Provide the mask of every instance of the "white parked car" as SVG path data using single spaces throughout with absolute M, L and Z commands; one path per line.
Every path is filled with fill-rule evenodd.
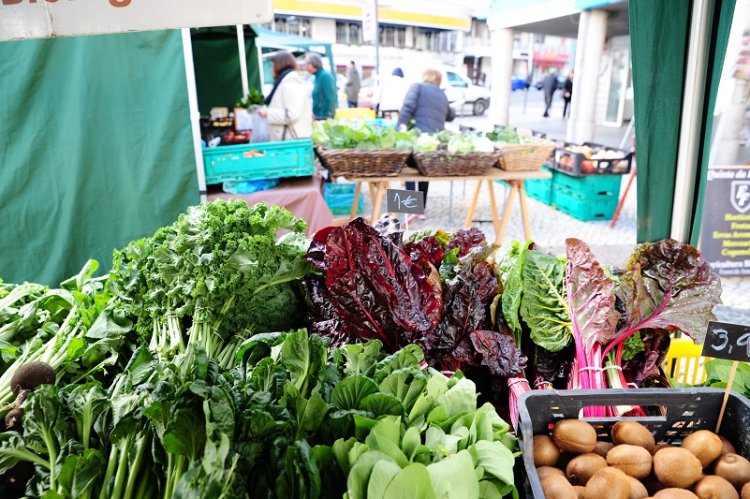
M 484 87 L 475 85 L 466 77 L 459 73 L 458 69 L 451 66 L 440 65 L 432 66 L 441 72 L 442 76 L 442 80 L 441 87 L 444 91 L 451 105 L 458 114 L 462 114 L 464 106 L 471 106 L 472 114 L 477 115 L 483 115 L 488 108 L 490 101 L 490 91 Z M 404 78 L 407 88 L 413 83 L 421 81 L 422 72 L 424 68 L 403 68 L 405 74 Z M 405 90 L 397 90 L 405 94 Z

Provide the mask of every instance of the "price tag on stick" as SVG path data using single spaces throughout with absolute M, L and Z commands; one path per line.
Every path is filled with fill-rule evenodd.
M 387 211 L 396 213 L 423 214 L 425 210 L 424 199 L 424 193 L 420 191 L 387 189 L 386 193 L 387 201 Z
M 708 327 L 702 351 L 703 356 L 734 361 L 732 366 L 716 426 L 716 434 L 719 431 L 738 365 L 740 361 L 746 362 L 750 361 L 750 327 L 746 326 L 710 321 Z

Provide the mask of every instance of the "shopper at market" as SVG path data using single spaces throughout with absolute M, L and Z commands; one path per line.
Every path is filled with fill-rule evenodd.
M 543 117 L 549 117 L 549 110 L 551 106 L 554 94 L 557 88 L 558 81 L 557 78 L 557 73 L 551 69 L 544 79 L 542 85 L 543 90 L 544 94 L 545 104 L 545 109 Z
M 403 71 L 400 67 L 396 67 L 391 74 L 384 77 L 379 88 L 375 93 L 376 97 L 375 107 L 377 115 L 381 117 L 388 117 L 394 113 L 398 113 L 400 110 L 409 87 L 408 82 L 405 80 Z
M 312 98 L 312 102 L 313 118 L 317 120 L 324 120 L 335 116 L 337 100 L 337 94 L 335 81 L 331 73 L 323 69 L 323 62 L 321 56 L 316 53 L 311 53 L 307 55 L 307 68 L 309 72 L 315 76 Z
M 310 136 L 312 131 L 312 107 L 307 85 L 296 71 L 297 61 L 291 53 L 284 51 L 280 51 L 271 58 L 274 83 L 271 91 L 265 100 L 266 108 L 259 109 L 258 114 L 267 118 L 270 130 L 270 141 L 290 140 Z
M 347 103 L 349 108 L 356 108 L 358 103 L 358 96 L 361 86 L 360 74 L 357 69 L 354 61 L 351 61 L 347 69 L 346 74 L 345 90 L 347 97 Z
M 570 102 L 572 98 L 573 84 L 573 80 L 574 72 L 575 71 L 571 70 L 564 84 L 563 91 L 564 106 L 563 113 L 563 118 L 567 118 Z
M 442 76 L 438 70 L 432 69 L 425 69 L 422 75 L 422 82 L 414 84 L 409 88 L 400 111 L 398 120 L 399 126 L 405 127 L 414 119 L 414 126 L 423 133 L 434 133 L 445 129 L 445 121 L 452 121 L 455 115 L 444 92 L 440 87 Z M 418 188 L 424 195 L 426 204 L 429 182 L 419 182 Z M 414 191 L 414 182 L 406 182 L 406 188 Z

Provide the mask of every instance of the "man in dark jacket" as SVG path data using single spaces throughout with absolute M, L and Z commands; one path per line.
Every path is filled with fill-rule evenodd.
M 440 87 L 442 76 L 438 70 L 428 69 L 423 72 L 422 83 L 415 83 L 409 89 L 405 97 L 398 119 L 399 125 L 406 126 L 412 119 L 416 128 L 424 133 L 433 133 L 445 129 L 445 121 L 452 121 L 456 115 L 450 105 L 444 92 Z M 425 194 L 425 206 L 429 182 L 419 182 L 419 190 Z M 406 188 L 414 191 L 414 182 L 406 182 Z
M 323 65 L 321 56 L 316 53 L 311 53 L 307 55 L 307 68 L 309 72 L 315 76 L 312 98 L 313 104 L 313 117 L 317 120 L 322 120 L 334 117 L 336 112 L 337 100 L 336 84 L 332 75 L 322 67 Z
M 545 111 L 543 117 L 549 117 L 549 110 L 552 102 L 553 96 L 558 84 L 557 75 L 553 70 L 551 70 L 544 79 L 542 85 L 544 93 L 545 103 Z

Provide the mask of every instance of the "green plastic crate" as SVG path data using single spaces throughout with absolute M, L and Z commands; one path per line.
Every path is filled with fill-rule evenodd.
M 346 215 L 350 214 L 355 192 L 356 184 L 352 183 L 327 183 L 323 185 L 323 193 L 324 199 L 329 208 L 334 215 Z M 358 214 L 364 212 L 364 196 L 360 193 L 357 209 Z
M 555 173 L 546 168 L 542 169 L 552 173 L 553 177 L 542 179 L 529 179 L 524 181 L 526 193 L 528 197 L 535 199 L 545 204 L 550 205 L 552 201 L 552 192 L 554 181 L 554 175 Z
M 260 180 L 287 177 L 308 176 L 313 174 L 315 169 L 312 142 L 309 138 L 294 141 L 270 142 L 203 148 L 204 167 L 207 184 L 215 184 L 227 181 Z
M 617 195 L 609 195 L 593 196 L 585 199 L 578 193 L 565 188 L 556 189 L 552 193 L 552 205 L 562 212 L 582 221 L 611 220 L 617 207 L 619 199 Z
M 613 197 L 617 199 L 619 196 L 622 179 L 621 175 L 572 176 L 561 172 L 554 171 L 553 192 L 564 191 L 575 197 L 579 198 L 583 202 L 593 202 L 599 200 L 604 197 Z

